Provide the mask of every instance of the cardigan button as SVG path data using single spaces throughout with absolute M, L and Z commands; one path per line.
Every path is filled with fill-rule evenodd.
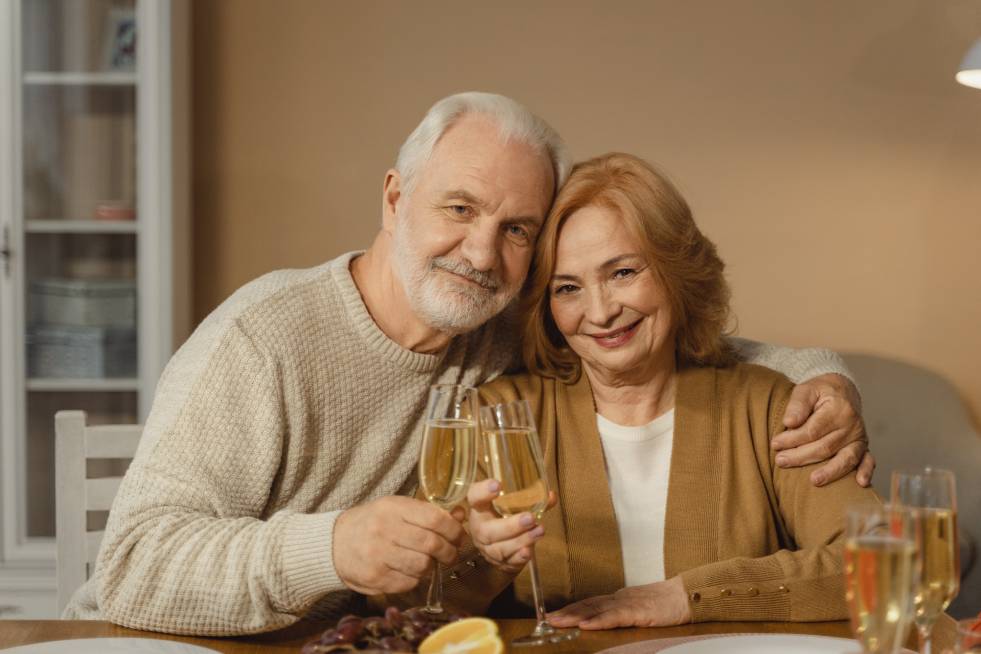
M 702 595 L 698 592 L 691 592 L 690 597 L 691 601 L 696 603 L 700 601 Z
M 786 586 L 785 585 L 781 585 L 778 587 L 778 591 L 782 593 L 789 593 L 790 589 Z
M 450 579 L 452 580 L 456 580 L 460 577 L 456 571 L 451 571 L 449 575 Z
M 759 590 L 757 588 L 753 587 L 749 587 L 746 592 L 746 595 L 750 597 L 754 597 L 758 595 L 759 594 Z
M 729 597 L 732 595 L 732 590 L 727 588 L 720 590 L 720 596 L 724 598 Z
M 475 568 L 477 566 L 477 562 L 475 559 L 471 559 L 466 562 L 467 567 Z

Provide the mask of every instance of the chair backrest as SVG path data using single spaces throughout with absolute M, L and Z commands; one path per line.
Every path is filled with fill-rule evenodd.
M 82 411 L 59 411 L 55 417 L 57 576 L 57 597 L 59 614 L 63 611 L 71 596 L 89 577 L 96 561 L 104 531 L 88 531 L 88 512 L 109 511 L 122 479 L 121 471 L 117 468 L 115 477 L 88 478 L 88 460 L 98 459 L 131 460 L 135 454 L 142 431 L 142 425 L 122 425 L 88 426 L 86 413 Z

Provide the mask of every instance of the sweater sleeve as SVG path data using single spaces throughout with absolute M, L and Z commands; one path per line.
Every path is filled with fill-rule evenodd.
M 331 561 L 332 529 L 338 513 L 302 514 L 283 510 L 267 514 L 267 500 L 278 473 L 286 434 L 282 395 L 275 363 L 263 354 L 233 321 L 203 359 L 193 343 L 187 352 L 177 355 L 162 379 L 138 452 L 123 481 L 114 503 L 97 563 L 100 608 L 106 618 L 127 627 L 181 634 L 223 636 L 267 631 L 290 625 L 323 594 L 343 588 Z
M 785 386 L 776 402 L 771 402 L 768 419 L 769 431 L 755 438 L 760 458 L 760 473 L 770 477 L 768 484 L 775 496 L 777 529 L 787 546 L 767 556 L 734 558 L 697 567 L 681 573 L 694 622 L 717 621 L 818 621 L 847 619 L 842 562 L 844 509 L 848 505 L 878 502 L 876 494 L 846 478 L 820 488 L 811 485 L 809 474 L 818 464 L 800 468 L 778 468 L 773 461 L 774 454 L 769 451 L 767 434 L 774 435 L 782 429 L 781 418 L 791 387 Z
M 830 350 L 822 348 L 794 348 L 764 343 L 730 336 L 729 341 L 734 348 L 739 358 L 743 362 L 762 366 L 781 373 L 790 379 L 793 383 L 798 384 L 818 376 L 831 373 L 839 374 L 847 378 L 855 384 L 855 380 L 840 355 Z

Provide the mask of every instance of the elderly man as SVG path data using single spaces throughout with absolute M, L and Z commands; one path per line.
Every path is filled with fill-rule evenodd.
M 560 138 L 548 125 L 508 98 L 486 94 L 461 94 L 438 102 L 408 139 L 384 182 L 382 230 L 366 253 L 349 253 L 313 269 L 272 272 L 239 290 L 205 320 L 164 370 L 140 447 L 115 501 L 93 578 L 79 591 L 65 614 L 71 617 L 103 618 L 135 628 L 199 635 L 231 635 L 277 629 L 307 614 L 329 616 L 356 609 L 364 594 L 401 592 L 415 587 L 436 561 L 453 565 L 465 534 L 458 519 L 411 496 L 420 441 L 419 421 L 431 383 L 482 383 L 515 364 L 519 351 L 506 309 L 520 289 L 530 263 L 537 231 L 568 168 Z M 818 407 L 805 426 L 784 433 L 785 445 L 807 444 L 785 453 L 792 465 L 826 457 L 824 451 L 842 450 L 821 472 L 827 479 L 851 471 L 865 450 L 861 423 L 845 396 L 855 389 L 835 372 L 844 372 L 835 355 L 819 350 L 792 352 L 756 345 L 752 360 L 777 367 L 796 381 L 819 377 L 800 389 L 786 424 L 796 428 Z M 872 463 L 866 458 L 859 479 L 867 483 Z

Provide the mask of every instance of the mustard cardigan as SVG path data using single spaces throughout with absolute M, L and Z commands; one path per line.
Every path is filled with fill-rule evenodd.
M 768 441 L 782 430 L 782 417 L 793 385 L 781 374 L 748 363 L 725 368 L 687 368 L 677 374 L 674 436 L 665 522 L 664 558 L 666 578 L 681 575 L 694 621 L 817 621 L 846 619 L 842 562 L 843 520 L 845 505 L 879 502 L 873 490 L 860 488 L 850 476 L 818 489 L 809 482 L 812 467 L 778 469 Z M 559 495 L 559 505 L 544 516 L 545 535 L 535 547 L 547 607 L 552 610 L 591 596 L 613 593 L 625 585 L 618 528 L 609 488 L 590 384 L 584 374 L 574 385 L 525 373 L 500 378 L 480 388 L 484 403 L 522 398 L 530 401 L 540 432 L 549 484 Z M 492 600 L 498 613 L 527 612 L 533 605 L 527 568 L 513 579 L 471 553 L 450 572 L 445 588 L 445 603 L 477 614 L 486 612 Z

